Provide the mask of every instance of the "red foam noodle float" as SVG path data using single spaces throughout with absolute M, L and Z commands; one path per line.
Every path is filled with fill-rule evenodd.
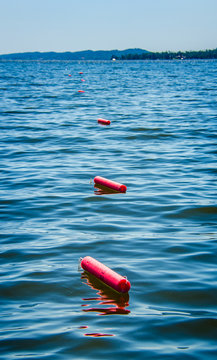
M 120 293 L 127 293 L 130 289 L 131 286 L 129 281 L 124 277 L 109 268 L 95 259 L 89 256 L 87 256 L 81 260 L 81 267 L 96 277 L 110 287 Z
M 113 334 L 109 334 L 99 333 L 88 333 L 86 334 L 85 335 L 85 336 L 96 337 L 113 336 L 115 336 Z
M 106 120 L 106 119 L 99 118 L 98 120 L 98 124 L 99 123 L 103 125 L 110 125 L 111 121 L 110 123 L 110 120 Z
M 94 183 L 99 185 L 104 186 L 108 188 L 110 188 L 119 192 L 125 193 L 127 189 L 127 186 L 111 180 L 109 180 L 100 176 L 96 176 L 94 179 Z
M 84 93 L 86 91 L 82 90 L 78 90 L 79 93 Z
M 80 70 L 79 74 L 83 74 L 82 70 L 81 72 Z

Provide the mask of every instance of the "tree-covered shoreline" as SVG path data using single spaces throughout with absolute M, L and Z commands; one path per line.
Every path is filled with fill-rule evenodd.
M 183 60 L 194 59 L 217 59 L 217 48 L 213 50 L 197 51 L 188 51 L 184 52 L 180 51 L 176 52 L 167 51 L 163 52 L 151 52 L 143 49 L 137 48 L 122 50 L 87 50 L 76 52 L 64 52 L 60 53 L 54 52 L 28 52 L 20 53 L 4 54 L 0 54 L 0 61 L 43 61 L 55 61 L 88 60 L 128 60 L 170 60 L 179 59 Z
M 182 60 L 201 59 L 217 59 L 217 48 L 213 50 L 189 51 L 181 52 L 183 51 L 173 52 L 169 51 L 163 52 L 145 52 L 141 54 L 129 54 L 123 55 L 120 57 L 115 59 L 124 60 L 171 60 L 178 59 Z

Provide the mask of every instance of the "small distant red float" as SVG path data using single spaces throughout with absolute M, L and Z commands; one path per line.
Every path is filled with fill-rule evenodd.
M 110 123 L 110 120 L 106 120 L 106 119 L 99 118 L 98 121 L 98 123 L 105 125 L 110 125 L 111 121 Z
M 85 336 L 96 337 L 100 337 L 111 336 L 115 336 L 113 334 L 109 334 L 99 333 L 89 333 L 85 334 Z
M 86 91 L 82 90 L 78 90 L 79 93 L 84 93 Z
M 127 189 L 127 186 L 111 180 L 109 180 L 105 178 L 100 176 L 96 176 L 94 179 L 94 183 L 100 185 L 110 188 L 119 192 L 121 192 L 125 193 Z
M 79 72 L 79 74 L 83 74 L 83 72 Z
M 115 290 L 120 293 L 127 293 L 130 289 L 131 285 L 129 281 L 124 277 L 109 268 L 95 259 L 89 256 L 87 256 L 81 260 L 81 266 L 82 268 L 98 278 L 100 280 Z

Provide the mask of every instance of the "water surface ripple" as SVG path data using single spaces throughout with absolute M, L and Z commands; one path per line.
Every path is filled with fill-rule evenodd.
M 0 330 L 0 360 L 23 359 L 64 360 L 107 359 L 160 359 L 193 360 L 216 359 L 217 349 L 217 271 L 216 262 L 217 240 L 216 168 L 217 146 L 217 61 L 50 62 L 0 62 L 0 160 L 0 217 L 1 261 L 0 306 L 1 311 Z M 120 295 L 103 285 L 80 268 L 78 259 L 88 254 L 130 279 L 131 289 L 127 296 Z M 127 193 L 99 194 L 94 187 L 93 179 L 97 174 L 127 185 Z M 111 126 L 103 126 L 96 123 L 99 117 L 111 120 Z

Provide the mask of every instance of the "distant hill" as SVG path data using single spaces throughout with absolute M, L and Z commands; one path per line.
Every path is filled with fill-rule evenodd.
M 181 52 L 183 51 L 173 52 L 169 51 L 163 52 L 152 52 L 140 53 L 136 54 L 136 53 L 123 55 L 118 59 L 123 60 L 173 60 L 178 59 L 182 60 L 203 59 L 217 59 L 217 49 L 212 49 L 214 50 L 205 50 L 193 51 L 189 51 Z
M 140 49 L 134 48 L 136 49 L 116 50 L 96 50 L 98 51 L 89 50 L 74 52 L 32 52 L 16 53 L 0 55 L 0 60 L 110 60 L 113 58 L 120 58 L 128 55 L 129 54 L 135 55 L 147 53 L 149 51 Z

